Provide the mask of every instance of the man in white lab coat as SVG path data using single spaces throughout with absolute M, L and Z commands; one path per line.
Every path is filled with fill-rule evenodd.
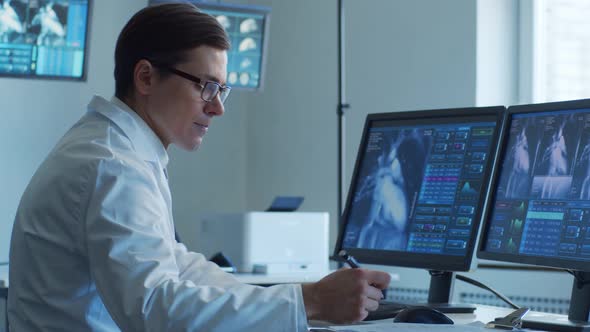
M 242 284 L 197 253 L 190 252 L 175 240 L 166 166 L 168 161 L 167 148 L 171 143 L 187 150 L 197 150 L 214 117 L 224 114 L 224 101 L 231 89 L 225 85 L 228 37 L 217 21 L 188 4 L 167 4 L 145 8 L 136 14 L 125 26 L 118 39 L 115 57 L 116 96 L 109 101 L 96 96 L 88 106 L 88 111 L 62 138 L 36 172 L 22 197 L 15 220 L 10 251 L 9 323 L 12 332 L 33 331 L 306 331 L 309 318 L 348 323 L 360 320 L 377 307 L 383 289 L 389 284 L 390 278 L 386 273 L 361 269 L 342 269 L 315 283 L 300 285 L 281 285 L 265 288 Z

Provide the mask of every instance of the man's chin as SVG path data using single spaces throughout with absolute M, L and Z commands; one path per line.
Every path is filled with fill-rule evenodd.
M 201 144 L 201 141 L 198 142 L 198 143 L 191 146 L 186 150 L 190 151 L 196 151 L 200 148 Z
M 202 138 L 200 138 L 195 141 L 188 143 L 180 145 L 179 146 L 182 150 L 189 151 L 194 151 L 198 150 L 201 145 L 202 141 Z

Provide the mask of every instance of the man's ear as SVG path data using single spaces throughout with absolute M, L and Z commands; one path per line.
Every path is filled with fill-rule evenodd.
M 156 77 L 155 67 L 148 61 L 143 59 L 136 63 L 134 70 L 134 85 L 136 90 L 138 94 L 143 95 L 147 95 L 151 94 L 152 88 L 154 85 Z

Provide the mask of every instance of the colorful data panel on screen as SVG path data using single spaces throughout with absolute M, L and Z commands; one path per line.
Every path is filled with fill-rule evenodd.
M 514 114 L 509 125 L 509 134 L 496 193 L 496 197 L 484 249 L 490 252 L 586 261 L 590 261 L 590 109 L 578 109 L 580 110 Z
M 390 122 L 376 123 L 369 129 L 368 137 L 360 167 L 343 240 L 343 247 L 464 256 L 467 252 L 475 214 L 481 199 L 484 176 L 494 139 L 495 122 L 469 122 L 428 125 L 413 124 L 405 126 Z

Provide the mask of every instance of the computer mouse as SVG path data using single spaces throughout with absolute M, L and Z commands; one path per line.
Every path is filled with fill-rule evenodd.
M 394 323 L 413 323 L 436 324 L 454 324 L 453 320 L 441 312 L 432 308 L 427 307 L 423 306 L 418 306 L 416 307 L 409 307 L 400 311 L 393 319 Z

